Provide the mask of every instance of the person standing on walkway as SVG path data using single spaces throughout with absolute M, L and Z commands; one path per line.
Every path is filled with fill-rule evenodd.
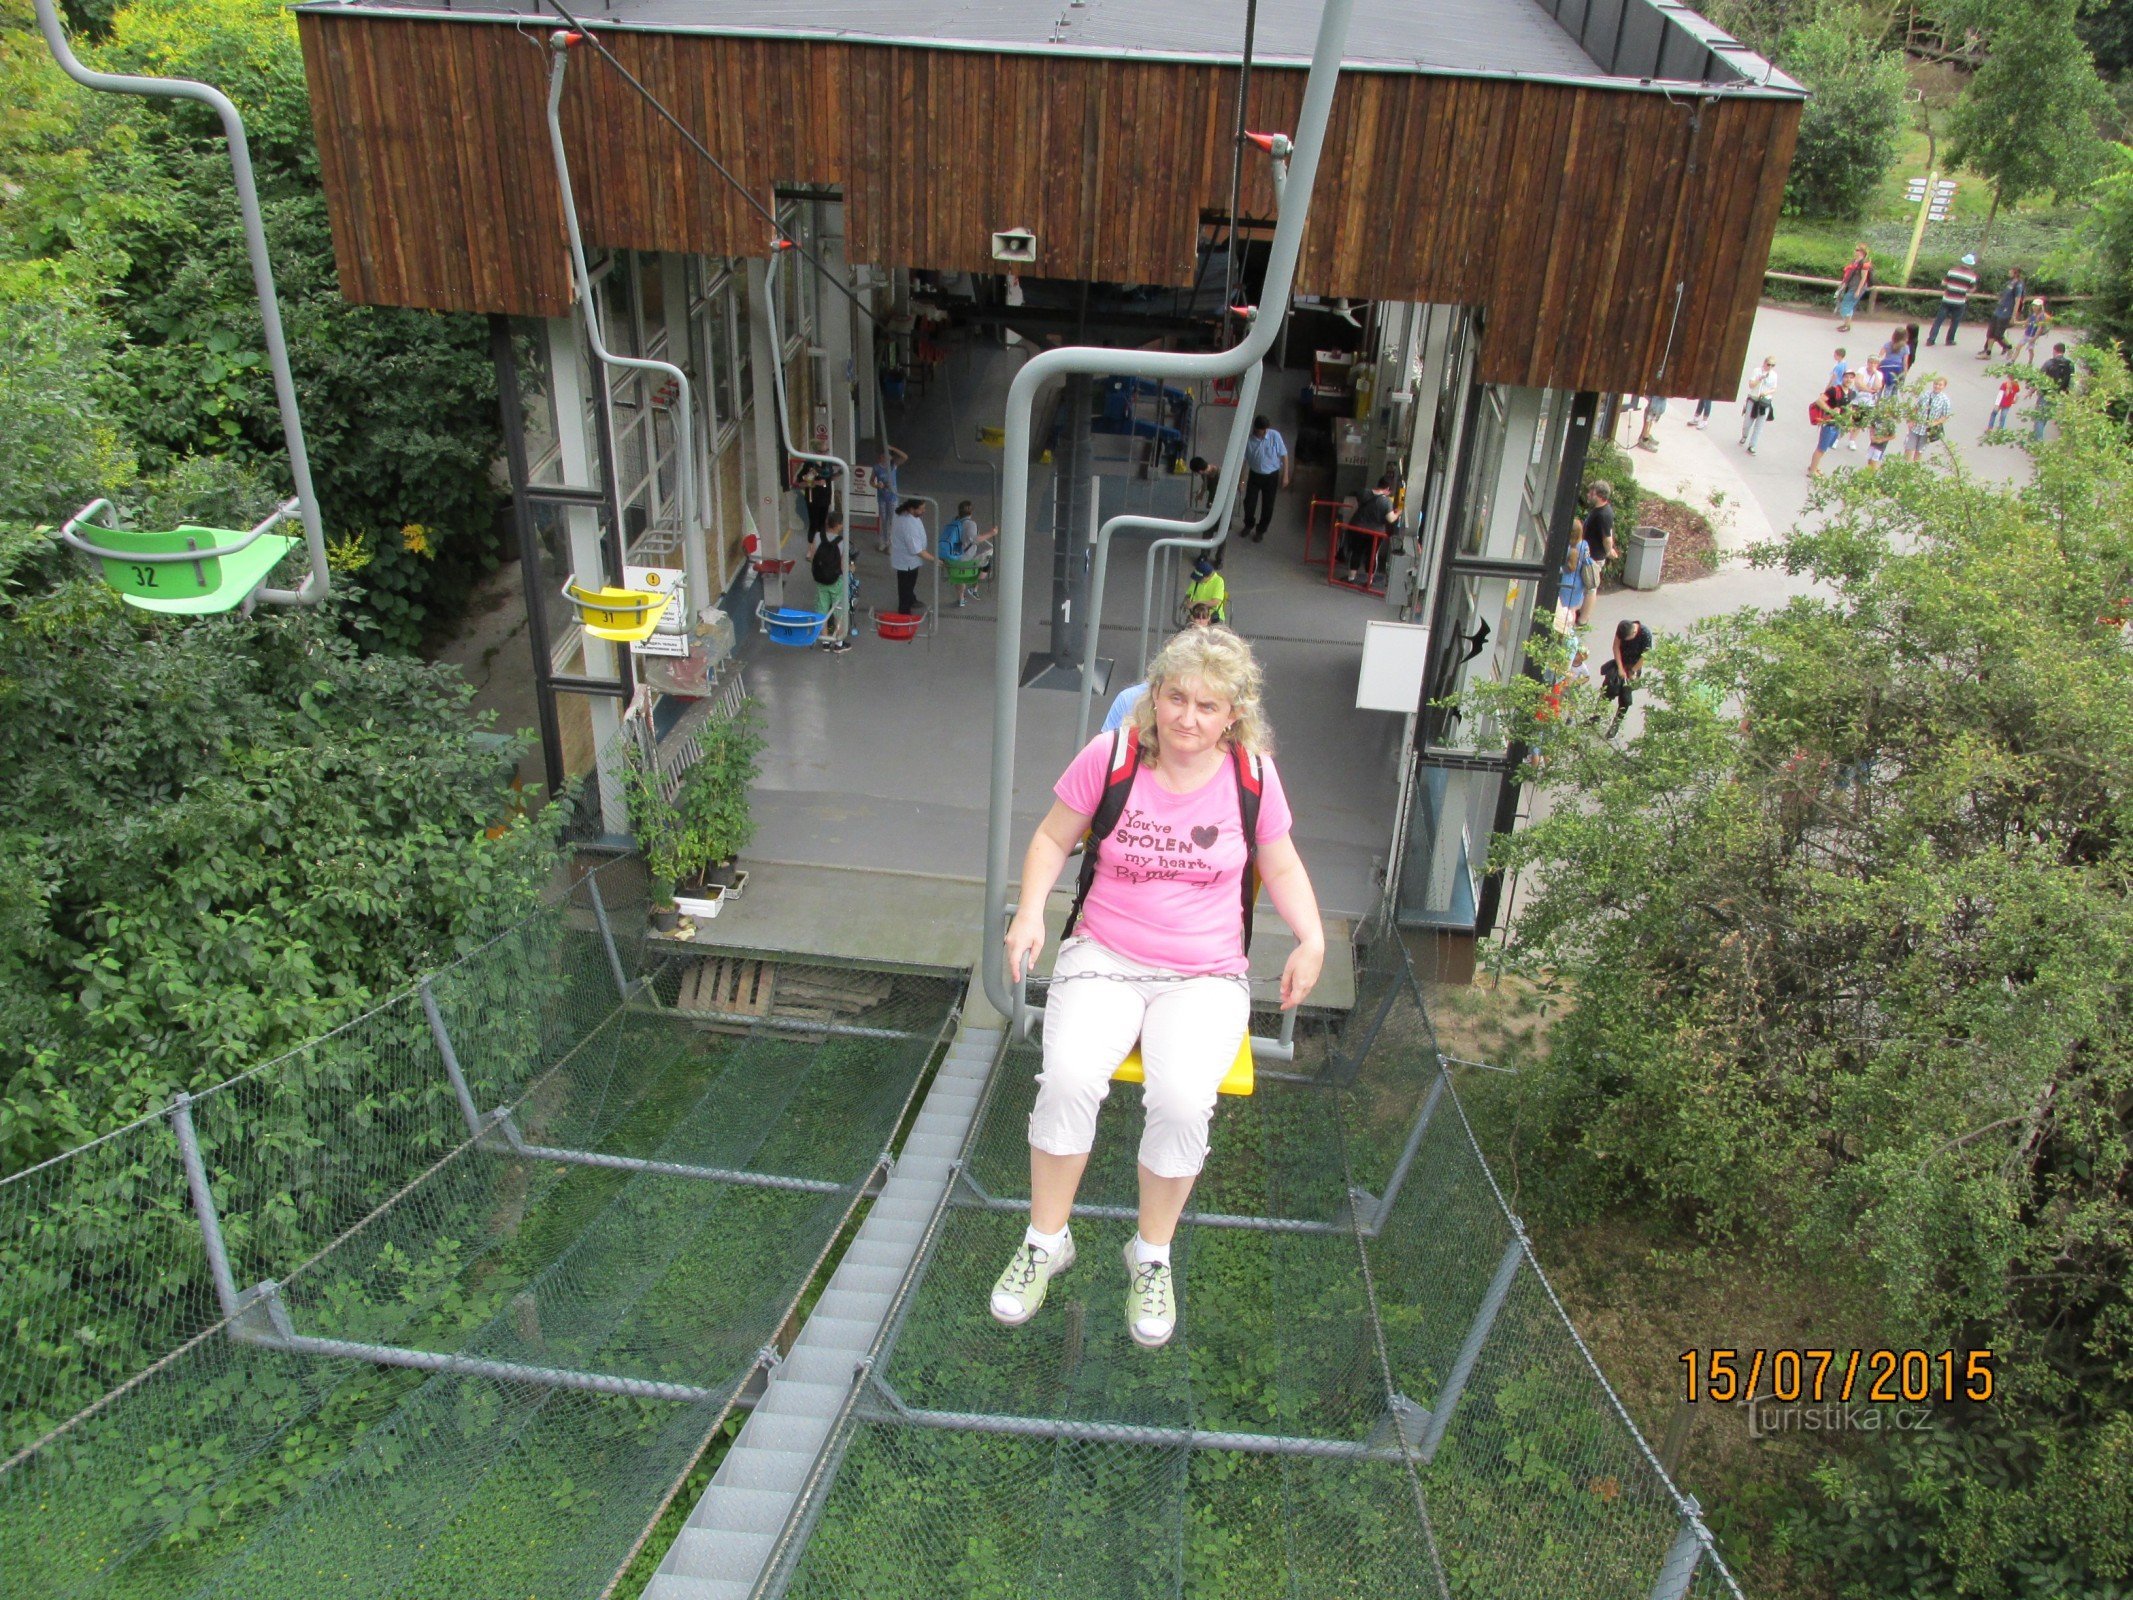
M 1831 381 L 1809 407 L 1809 420 L 1818 430 L 1817 441 L 1807 472 L 1809 476 L 1818 476 L 1820 463 L 1826 453 L 1835 445 L 1844 427 L 1844 414 L 1850 400 L 1849 380 Z
M 1989 415 L 1986 430 L 1987 435 L 2008 429 L 2012 412 L 2019 400 L 2023 385 L 2020 380 L 2012 377 L 2002 378 L 1998 388 L 1993 407 Z
M 1893 398 L 1900 390 L 1911 359 L 1910 348 L 1905 337 L 1905 329 L 1898 327 L 1876 357 L 1876 364 L 1882 378 L 1882 391 L 1884 396 Z
M 1742 424 L 1740 442 L 1752 456 L 1756 452 L 1763 424 L 1775 414 L 1774 398 L 1778 382 L 1778 370 L 1775 358 L 1766 355 L 1758 369 L 1749 379 L 1742 408 Z
M 1591 597 L 1591 590 L 1597 585 L 1597 575 L 1590 545 L 1580 536 L 1570 545 L 1558 575 L 1558 608 L 1561 613 L 1560 628 L 1564 631 L 1577 624 Z
M 1360 575 L 1366 566 L 1374 576 L 1380 564 L 1379 552 L 1386 540 L 1370 538 L 1369 533 L 1388 534 L 1393 516 L 1392 490 L 1394 479 L 1389 472 L 1379 479 L 1374 489 L 1364 492 L 1359 498 L 1357 508 L 1349 526 L 1361 532 L 1342 531 L 1340 559 L 1346 570 L 1345 581 L 1353 586 L 1361 580 Z
M 890 563 L 897 581 L 897 613 L 907 616 L 917 616 L 923 610 L 917 595 L 917 577 L 923 563 L 936 559 L 929 547 L 930 541 L 920 515 L 925 502 L 915 499 L 905 499 L 898 503 L 889 531 Z
M 938 554 L 943 563 L 976 563 L 979 578 L 989 574 L 991 567 L 991 546 L 997 534 L 997 528 L 989 532 L 979 532 L 973 501 L 959 501 L 956 517 L 946 524 L 941 531 Z M 958 583 L 956 593 L 956 604 L 959 608 L 976 596 L 976 585 Z
M 795 482 L 807 528 L 807 537 L 811 542 L 823 533 L 831 506 L 833 475 L 816 462 L 806 462 L 803 466 Z
M 1855 245 L 1853 256 L 1841 275 L 1837 293 L 1838 332 L 1850 332 L 1851 320 L 1859 298 L 1872 283 L 1873 268 L 1867 245 L 1863 242 Z
M 2012 356 L 2014 348 L 2006 336 L 2008 328 L 2020 311 L 2026 287 L 2022 268 L 2016 265 L 2011 270 L 1988 321 L 1985 338 L 1977 359 L 1990 360 L 1994 343 L 1999 344 L 2003 356 Z
M 2039 442 L 2043 440 L 2055 397 L 2070 392 L 2075 376 L 2075 367 L 2067 352 L 2067 346 L 2063 343 L 2054 343 L 2052 355 L 2039 366 L 2038 401 L 2033 422 L 2033 438 Z
M 1261 543 L 1273 518 L 1277 491 L 1290 485 L 1292 473 L 1290 453 L 1280 433 L 1271 427 L 1268 419 L 1263 414 L 1254 416 L 1244 451 L 1248 475 L 1243 502 L 1242 535 Z
M 2037 346 L 2052 324 L 2045 297 L 2037 296 L 2030 299 L 2019 351 L 2032 366 L 2036 363 Z
M 1617 559 L 1620 553 L 1615 539 L 1615 515 L 1612 503 L 1613 488 L 1608 480 L 1594 479 L 1586 490 L 1592 504 L 1580 527 L 1580 536 L 1588 547 L 1595 565 L 1602 566 Z M 1596 571 L 1587 586 L 1588 599 L 1600 589 L 1600 575 Z
M 823 648 L 840 652 L 851 648 L 849 630 L 840 628 L 840 617 L 848 612 L 843 602 L 848 583 L 845 555 L 844 519 L 840 514 L 828 513 L 821 531 L 811 534 L 808 545 L 810 575 L 815 585 L 816 609 L 828 618 L 819 642 Z
M 1228 626 L 1226 578 L 1213 564 L 1205 552 L 1196 559 L 1183 597 L 1188 624 L 1194 612 L 1203 608 L 1208 612 L 1209 620 Z
M 1905 453 L 1908 459 L 1917 461 L 1928 446 L 1942 442 L 1947 424 L 1953 415 L 1953 403 L 1947 394 L 1949 380 L 1944 376 L 1935 376 L 1927 391 L 1919 401 L 1907 435 Z
M 1657 421 L 1665 414 L 1668 402 L 1666 397 L 1661 395 L 1646 396 L 1645 412 L 1639 436 L 1635 442 L 1634 448 L 1657 450 L 1658 446 L 1654 436 Z
M 1938 304 L 1925 342 L 1929 347 L 1936 344 L 1945 323 L 1949 343 L 1953 346 L 1967 306 L 1969 294 L 1976 290 L 1978 280 L 1976 256 L 1967 252 L 1958 264 L 1950 268 L 1944 276 L 1941 299 Z
M 1869 469 L 1876 468 L 1882 463 L 1900 428 L 1899 404 L 1893 397 L 1885 395 L 1873 408 L 1868 423 L 1869 444 L 1866 465 Z
M 899 468 L 909 459 L 907 453 L 885 442 L 871 472 L 876 498 L 878 532 L 876 550 L 887 550 L 891 519 L 899 504 Z
M 1878 365 L 1872 362 L 1861 363 L 1852 377 L 1852 401 L 1847 413 L 1847 448 L 1858 450 L 1860 434 L 1868 429 L 1872 414 L 1886 394 L 1886 379 Z
M 1613 639 L 1611 659 L 1601 664 L 1601 685 L 1603 699 L 1616 703 L 1616 712 L 1606 731 L 1606 737 L 1611 740 L 1619 729 L 1633 701 L 1633 686 L 1640 675 L 1642 662 L 1654 641 L 1650 629 L 1638 619 L 1626 619 L 1618 623 Z
M 1046 940 L 1045 904 L 1076 843 L 1089 834 L 1074 911 L 1069 914 L 1045 1000 L 1042 1067 L 1028 1124 L 1031 1199 L 1027 1230 L 987 1297 L 991 1316 L 1010 1327 L 1027 1323 L 1043 1307 L 1051 1280 L 1076 1261 L 1070 1218 L 1114 1073 L 1138 1042 L 1144 1073 L 1137 1237 L 1125 1243 L 1125 1331 L 1144 1349 L 1166 1345 L 1178 1323 L 1172 1240 L 1206 1158 L 1217 1090 L 1246 1039 L 1251 1006 L 1248 953 L 1255 879 L 1297 940 L 1281 974 L 1280 1005 L 1300 1006 L 1320 978 L 1326 939 L 1314 892 L 1292 837 L 1293 816 L 1272 758 L 1262 701 L 1263 674 L 1248 645 L 1224 628 L 1190 628 L 1171 639 L 1149 667 L 1149 690 L 1118 734 L 1091 739 L 1054 785 L 1055 805 L 1035 830 L 1022 866 L 1018 909 L 1003 941 L 1009 981 L 1028 977 Z

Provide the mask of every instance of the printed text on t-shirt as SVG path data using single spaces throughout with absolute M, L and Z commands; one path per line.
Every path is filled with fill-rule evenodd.
M 1211 848 L 1219 837 L 1219 827 L 1195 827 L 1189 837 L 1179 837 L 1172 827 L 1129 805 L 1111 839 L 1106 861 L 1120 880 L 1131 883 L 1211 877 L 1216 868 L 1197 852 Z

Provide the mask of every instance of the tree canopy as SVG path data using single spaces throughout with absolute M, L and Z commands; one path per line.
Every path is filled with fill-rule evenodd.
M 1601 708 L 1574 693 L 1579 720 L 1546 725 L 1543 819 L 1503 843 L 1502 865 L 1535 869 L 1540 887 L 1520 915 L 1514 952 L 1561 1004 L 1546 1062 L 1521 1082 L 1547 1204 L 1573 1217 L 1619 1202 L 1662 1214 L 1719 1254 L 1781 1246 L 1828 1287 L 1864 1305 L 1890 1345 L 1994 1351 L 2003 1376 L 1992 1405 L 1941 1409 L 1935 1431 L 1830 1456 L 1795 1546 L 1824 1553 L 1853 1595 L 2104 1594 L 2133 1575 L 2133 892 L 2133 449 L 2122 420 L 2133 390 L 2119 357 L 2099 355 L 2088 391 L 2055 407 L 2062 436 L 2039 450 L 2034 485 L 2017 490 L 1910 463 L 1840 477 L 1789 539 L 1756 559 L 1819 579 L 1818 592 L 1773 613 L 1718 619 L 1653 650 L 1643 731 L 1620 748 L 1603 739 Z M 1530 717 L 1543 687 L 1525 682 L 1507 698 Z
M 322 1033 L 423 970 L 448 961 L 529 909 L 554 857 L 549 830 L 512 809 L 514 742 L 485 734 L 456 673 L 387 652 L 360 653 L 337 617 L 300 610 L 175 623 L 130 610 L 47 534 L 0 526 L 0 1172 L 43 1157 Z
M 1994 185 L 1994 210 L 2045 190 L 2063 197 L 2080 193 L 2098 176 L 2107 149 L 2096 128 L 2113 104 L 2076 25 L 2080 0 L 2010 0 L 1992 8 L 1987 58 L 1958 101 L 1950 118 L 1951 162 L 1975 170 Z
M 1868 28 L 1858 6 L 1831 0 L 1788 28 L 1778 46 L 1777 61 L 1813 92 L 1806 104 L 1784 198 L 1788 212 L 1844 219 L 1859 218 L 1895 153 L 1906 80 L 1900 54 L 1880 49 L 1876 30 Z
M 285 454 L 223 137 L 214 116 L 198 105 L 93 94 L 64 79 L 35 31 L 27 0 L 0 0 L 0 192 L 0 298 L 101 349 L 86 444 L 53 443 L 39 494 L 10 501 L 13 514 L 51 521 L 115 486 L 123 509 L 137 512 L 163 476 L 219 460 L 219 476 L 286 483 Z M 486 328 L 479 318 L 350 305 L 339 294 L 293 15 L 273 0 L 131 0 L 110 14 L 108 37 L 76 49 L 103 70 L 199 78 L 225 90 L 245 115 L 312 460 L 329 535 L 349 553 L 378 642 L 409 648 L 450 617 L 495 552 L 495 492 L 489 479 L 500 436 Z M 62 433 L 83 410 L 78 398 L 52 419 Z M 141 487 L 115 481 L 130 460 Z

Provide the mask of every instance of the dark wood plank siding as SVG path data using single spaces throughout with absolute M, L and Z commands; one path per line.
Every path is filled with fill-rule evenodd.
M 1482 376 L 1513 384 L 1731 396 L 1738 382 L 1799 114 L 1792 100 L 1667 95 L 1526 81 L 1351 73 L 1340 87 L 1297 278 L 1300 292 L 1485 306 Z M 1037 233 L 1039 275 L 1168 284 L 1191 281 L 1201 221 L 1228 213 L 1235 72 L 1182 64 L 941 51 L 867 44 L 611 32 L 608 44 L 762 203 L 778 184 L 834 185 L 846 198 L 847 248 L 854 261 L 989 273 L 992 231 L 1025 226 Z M 541 34 L 489 22 L 304 13 L 300 25 L 341 284 L 353 301 L 540 316 L 567 310 L 570 280 L 544 118 L 548 56 Z M 769 225 L 599 59 L 581 52 L 564 93 L 564 128 L 589 245 L 750 256 L 767 254 Z M 1248 127 L 1293 128 L 1305 75 L 1292 68 L 1254 72 Z M 1240 212 L 1250 222 L 1272 217 L 1272 187 L 1257 152 L 1246 162 Z

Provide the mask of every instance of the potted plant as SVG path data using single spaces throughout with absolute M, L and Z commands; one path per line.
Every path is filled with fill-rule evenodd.
M 689 875 L 693 884 L 722 895 L 733 890 L 737 876 L 734 859 L 756 832 L 750 793 L 755 779 L 757 759 L 766 742 L 752 705 L 744 701 L 733 717 L 708 724 L 699 737 L 700 759 L 689 769 L 678 801 L 686 819 Z
M 684 832 L 679 808 L 667 796 L 661 774 L 639 757 L 633 756 L 623 768 L 623 784 L 627 813 L 650 879 L 651 920 L 655 931 L 671 935 L 679 929 L 682 914 L 676 903 L 676 888 L 687 867 L 684 855 Z

